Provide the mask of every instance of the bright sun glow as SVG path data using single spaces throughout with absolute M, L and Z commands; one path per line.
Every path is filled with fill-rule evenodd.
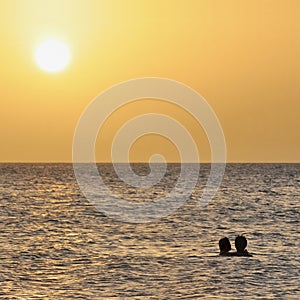
M 38 46 L 35 52 L 35 59 L 40 68 L 46 71 L 51 72 L 56 72 L 64 69 L 68 64 L 70 60 L 70 53 L 68 47 L 63 43 L 57 40 L 46 40 Z

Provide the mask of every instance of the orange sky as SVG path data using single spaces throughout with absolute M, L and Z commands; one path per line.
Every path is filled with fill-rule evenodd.
M 105 89 L 122 81 L 145 76 L 170 78 L 185 83 L 200 93 L 213 108 L 222 125 L 227 145 L 227 157 L 230 162 L 300 162 L 300 133 L 299 128 L 300 104 L 300 0 L 221 0 L 169 1 L 165 0 L 123 1 L 53 1 L 31 0 L 24 1 L 2 0 L 0 4 L 0 67 L 0 95 L 1 99 L 0 122 L 0 161 L 71 161 L 73 135 L 76 124 L 83 110 L 93 98 Z M 154 100 L 146 100 L 142 102 L 133 103 L 115 112 L 102 129 L 96 149 L 98 160 L 109 160 L 109 146 L 114 133 L 125 121 L 140 113 L 155 112 L 167 113 L 189 128 L 201 153 L 201 160 L 209 161 L 210 157 L 207 139 L 198 124 L 185 112 Z M 34 52 L 38 44 L 48 38 L 56 38 L 65 42 L 70 48 L 72 59 L 67 69 L 57 73 L 48 73 L 40 69 L 34 61 Z M 178 159 L 178 154 L 173 144 L 158 136 L 148 135 L 136 142 L 130 155 L 131 159 L 137 161 L 147 160 L 150 155 L 162 151 L 168 160 L 174 161 Z

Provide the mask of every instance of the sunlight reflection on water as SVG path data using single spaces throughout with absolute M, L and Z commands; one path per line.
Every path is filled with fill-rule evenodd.
M 157 222 L 144 224 L 128 224 L 113 221 L 94 208 L 80 193 L 70 164 L 0 164 L 0 270 L 0 296 L 9 299 L 128 299 L 214 299 L 255 299 L 277 298 L 296 299 L 300 296 L 299 282 L 300 268 L 299 248 L 300 232 L 299 226 L 300 164 L 228 164 L 222 187 L 206 208 L 200 208 L 197 203 L 209 171 L 209 165 L 201 165 L 201 176 L 196 189 L 189 200 L 175 213 Z M 155 189 L 137 190 L 127 186 L 113 176 L 111 165 L 101 165 L 100 169 L 115 193 L 119 193 L 131 201 L 158 197 L 173 187 L 181 165 L 169 164 L 166 176 Z M 218 239 L 226 235 L 233 241 L 236 235 L 244 232 L 248 239 L 248 250 L 255 254 L 253 258 L 237 257 L 218 257 Z M 147 165 L 134 165 L 135 170 L 140 173 L 146 172 Z

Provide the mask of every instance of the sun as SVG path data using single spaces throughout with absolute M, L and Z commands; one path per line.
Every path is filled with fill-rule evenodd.
M 66 68 L 69 63 L 71 55 L 67 46 L 62 42 L 58 40 L 53 39 L 49 39 L 41 43 L 37 48 L 35 52 L 35 59 L 39 67 L 45 71 L 50 72 L 57 72 L 62 70 Z

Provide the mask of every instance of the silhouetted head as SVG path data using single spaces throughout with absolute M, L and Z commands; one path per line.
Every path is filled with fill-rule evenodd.
M 219 243 L 220 253 L 225 253 L 230 251 L 231 249 L 231 245 L 229 239 L 226 237 L 225 237 L 221 239 L 220 238 Z
M 244 236 L 240 236 L 240 235 L 236 237 L 235 242 L 235 247 L 238 253 L 239 252 L 243 252 L 247 246 L 247 240 Z

